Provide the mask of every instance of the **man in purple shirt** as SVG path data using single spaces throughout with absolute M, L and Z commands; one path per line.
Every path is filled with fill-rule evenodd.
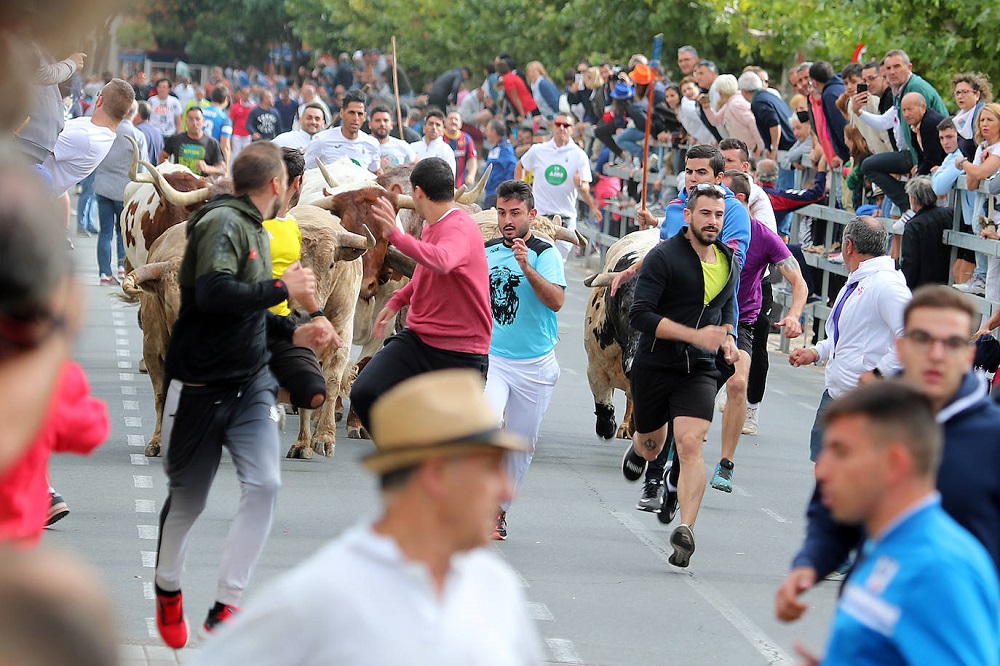
M 747 383 L 751 360 L 754 324 L 762 306 L 762 280 L 767 267 L 773 263 L 793 288 L 793 299 L 787 315 L 775 325 L 783 328 L 786 338 L 795 338 L 803 332 L 799 320 L 806 302 L 808 290 L 797 263 L 780 237 L 759 221 L 751 217 L 751 233 L 745 261 L 741 269 L 737 296 L 739 315 L 737 346 L 739 351 L 734 374 L 726 383 L 728 398 L 723 412 L 722 429 L 722 455 L 712 482 L 712 488 L 732 493 L 733 459 L 746 418 L 747 404 Z M 750 180 L 746 174 L 737 170 L 724 171 L 723 183 L 743 205 L 748 207 L 750 192 Z

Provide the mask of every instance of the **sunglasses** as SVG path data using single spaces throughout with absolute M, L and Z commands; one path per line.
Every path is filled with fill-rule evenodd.
M 701 183 L 696 185 L 693 189 L 697 192 L 706 192 L 713 191 L 721 194 L 725 197 L 726 191 L 721 185 L 710 183 Z
M 565 128 L 571 128 L 572 124 L 571 123 L 559 122 L 553 122 L 554 127 Z

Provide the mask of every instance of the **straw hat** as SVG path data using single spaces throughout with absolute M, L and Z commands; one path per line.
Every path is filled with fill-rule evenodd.
M 528 451 L 526 441 L 501 431 L 499 420 L 483 394 L 485 384 L 477 371 L 462 369 L 450 369 L 422 374 L 402 382 L 376 401 L 371 411 L 371 433 L 378 452 L 365 456 L 361 461 L 370 470 L 380 475 L 415 465 L 430 457 L 444 457 L 482 451 L 487 446 L 513 451 Z

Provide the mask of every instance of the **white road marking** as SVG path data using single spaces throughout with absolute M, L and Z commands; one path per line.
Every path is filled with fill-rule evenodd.
M 155 618 L 146 618 L 147 627 L 148 635 L 152 638 L 159 639 L 159 634 L 156 625 Z
M 544 603 L 536 602 L 527 602 L 530 617 L 537 621 L 553 621 L 554 619 L 552 614 Z
M 571 368 L 565 367 L 560 369 L 562 370 L 562 371 L 574 376 L 578 376 L 580 374 L 575 370 Z
M 752 495 L 746 490 L 742 486 L 734 485 L 734 492 L 739 495 L 743 497 L 751 497 Z
M 141 488 L 146 489 L 153 488 L 153 480 L 152 476 L 140 475 L 133 475 L 134 488 Z
M 776 394 L 784 396 L 787 395 L 787 392 L 779 389 L 776 389 L 772 388 L 771 391 Z
M 143 582 L 142 585 L 144 599 L 151 600 L 155 599 L 154 582 Z
M 690 572 L 685 572 L 680 576 L 694 591 L 706 601 L 742 635 L 754 649 L 767 659 L 767 664 L 778 664 L 792 661 L 788 654 L 783 651 L 774 640 L 765 634 L 763 630 L 741 611 L 723 594 Z M 669 554 L 672 550 L 660 541 L 657 537 L 630 515 L 612 510 L 611 514 L 655 555 L 672 569 L 676 570 L 669 562 Z
M 130 351 L 127 349 L 117 349 L 116 352 L 116 356 L 126 358 L 130 356 Z
M 132 465 L 148 465 L 148 458 L 144 454 L 140 454 L 132 453 L 130 456 L 130 460 Z
M 813 410 L 815 409 L 815 405 L 810 404 L 800 401 L 799 400 L 798 404 L 803 407 L 809 410 Z
M 523 588 L 528 588 L 531 586 L 530 585 L 527 581 L 520 573 L 521 572 L 516 572 L 520 585 Z
M 155 513 L 155 501 L 147 499 L 135 499 L 135 511 L 138 513 Z
M 120 390 L 123 395 L 137 395 L 137 387 L 133 386 L 120 386 Z
M 126 369 L 131 368 L 132 364 L 128 361 L 118 361 L 116 366 L 120 369 Z
M 138 534 L 140 539 L 147 540 L 154 540 L 158 539 L 158 526 L 154 525 L 137 525 Z
M 761 508 L 760 510 L 773 519 L 780 523 L 786 524 L 790 524 L 792 522 L 785 518 L 776 512 L 767 508 Z
M 141 417 L 124 417 L 124 426 L 129 427 L 142 428 L 142 421 Z
M 127 400 L 122 400 L 123 410 L 130 411 L 138 411 L 140 408 L 139 401 Z
M 114 330 L 114 334 L 118 336 L 128 337 L 128 332 L 126 329 L 122 328 L 115 328 Z
M 572 642 L 566 639 L 554 638 L 546 638 L 545 641 L 549 648 L 555 663 L 576 664 L 583 664 L 582 660 L 577 654 L 573 646 Z
M 129 382 L 134 381 L 134 375 L 131 373 L 119 373 L 119 380 L 122 381 Z
M 144 437 L 139 434 L 128 434 L 127 437 L 128 445 L 136 447 L 144 447 L 145 445 Z
M 117 338 L 116 341 L 116 345 L 124 347 L 128 347 L 129 346 L 129 342 L 128 338 Z
M 140 551 L 142 563 L 143 568 L 155 568 L 156 558 L 156 551 Z

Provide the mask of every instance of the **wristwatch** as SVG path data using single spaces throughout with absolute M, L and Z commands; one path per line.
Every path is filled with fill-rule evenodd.
M 318 317 L 323 317 L 325 314 L 321 307 L 315 311 L 311 313 L 309 313 L 309 316 L 313 319 L 320 318 Z

